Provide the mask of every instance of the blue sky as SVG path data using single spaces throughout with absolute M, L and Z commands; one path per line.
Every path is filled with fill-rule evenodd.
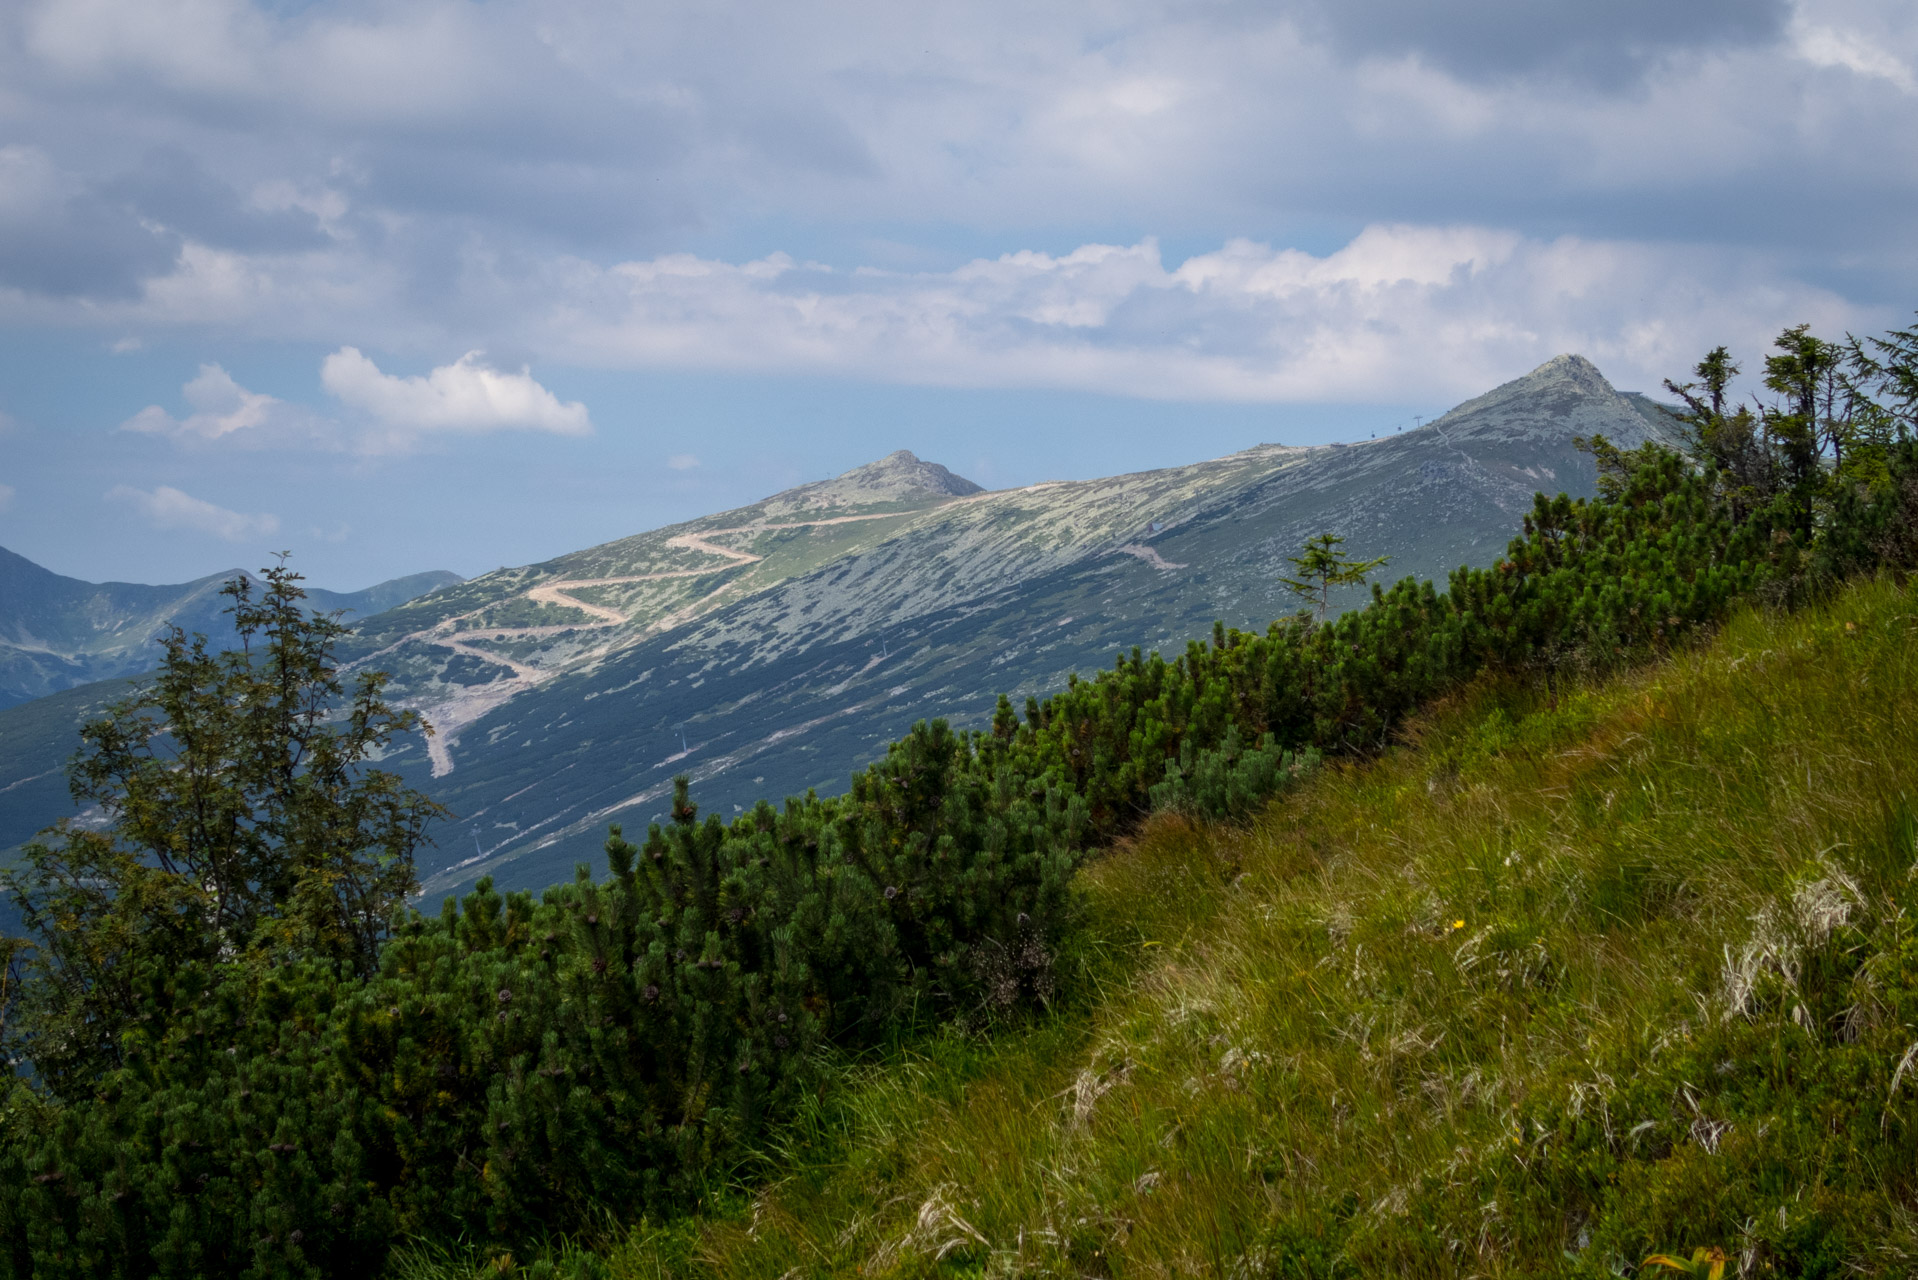
M 1890 0 L 1627 0 L 1584 6 L 1531 0 L 886 4 L 156 0 L 22 0 L 0 19 L 0 544 L 80 578 L 168 582 L 262 561 L 284 547 L 317 584 L 344 590 L 426 567 L 479 573 L 747 501 L 905 446 L 993 487 L 1185 462 L 1272 439 L 1304 443 L 1394 430 L 1570 349 L 1591 356 L 1621 387 L 1650 389 L 1720 341 L 1755 358 L 1780 327 L 1806 320 L 1830 335 L 1900 324 L 1918 304 L 1918 8 Z

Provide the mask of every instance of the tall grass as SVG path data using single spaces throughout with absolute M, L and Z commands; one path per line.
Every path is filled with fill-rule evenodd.
M 773 1159 L 781 1176 L 696 1222 L 633 1230 L 594 1250 L 556 1250 L 554 1273 L 626 1276 L 1442 1276 L 1630 1273 L 1649 1253 L 1723 1248 L 1732 1274 L 1909 1274 L 1918 1264 L 1918 933 L 1909 917 L 1918 903 L 1918 594 L 1882 581 L 1795 615 L 1743 614 L 1711 644 L 1630 676 L 1568 691 L 1484 682 L 1429 713 L 1401 747 L 1366 765 L 1329 767 L 1249 825 L 1209 827 L 1165 817 L 1081 873 L 1092 906 L 1091 1005 L 985 1039 L 956 1034 L 844 1069 Z M 412 1256 L 412 1275 L 468 1273 L 493 1261 Z

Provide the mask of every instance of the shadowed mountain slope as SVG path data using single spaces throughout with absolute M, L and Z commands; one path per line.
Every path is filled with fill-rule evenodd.
M 539 886 L 567 876 L 574 861 L 595 856 L 610 821 L 641 825 L 661 811 L 674 773 L 689 772 L 706 809 L 728 815 L 763 797 L 836 790 L 918 719 L 942 716 L 965 728 L 986 723 L 998 694 L 1042 695 L 1134 646 L 1178 650 L 1215 623 L 1255 629 L 1298 607 L 1276 582 L 1285 557 L 1318 532 L 1342 534 L 1354 555 L 1392 557 L 1382 577 L 1433 577 L 1499 556 L 1538 491 L 1591 494 L 1596 472 L 1572 439 L 1601 433 L 1624 446 L 1673 435 L 1674 420 L 1646 398 L 1617 393 L 1586 359 L 1564 355 L 1417 430 L 1346 446 L 1260 446 L 1210 462 L 1116 477 L 989 492 L 903 451 L 831 480 L 795 488 L 753 505 L 443 588 L 366 621 L 348 657 L 395 673 L 395 690 L 440 728 L 429 747 L 407 746 L 388 761 L 458 814 L 420 869 L 432 898 L 491 873 L 503 887 Z M 22 823 L 0 790 L 0 843 Z M 80 711 L 77 703 L 40 717 L 41 730 Z M 8 766 L 24 776 L 38 756 L 24 750 Z
M 830 794 L 916 720 L 941 715 L 964 727 L 985 724 L 998 693 L 1041 695 L 1133 646 L 1178 649 L 1218 621 L 1258 629 L 1297 606 L 1275 581 L 1284 557 L 1321 530 L 1342 534 L 1356 555 L 1391 555 L 1388 576 L 1442 576 L 1460 564 L 1489 562 L 1504 550 L 1537 491 L 1592 493 L 1596 472 L 1571 440 L 1600 432 L 1624 446 L 1671 433 L 1672 419 L 1649 401 L 1616 393 L 1587 360 L 1563 356 L 1419 430 L 1361 444 L 1304 449 L 1270 445 L 1187 467 L 962 497 L 938 504 L 809 570 L 514 693 L 446 739 L 436 794 L 462 815 L 457 834 L 441 840 L 449 862 L 426 876 L 431 892 L 449 891 L 486 872 L 512 885 L 546 884 L 595 851 L 609 821 L 642 824 L 662 811 L 673 773 L 690 772 L 707 809 L 725 814 L 811 787 Z
M 182 584 L 156 586 L 122 583 L 91 583 L 57 574 L 0 547 L 0 708 L 100 680 L 138 674 L 152 669 L 160 651 L 154 642 L 172 626 L 217 636 L 227 629 L 221 586 L 243 571 L 230 570 Z M 350 621 L 382 612 L 417 596 L 460 579 L 447 571 L 433 571 L 387 581 L 357 592 L 308 591 L 315 610 L 345 610 Z

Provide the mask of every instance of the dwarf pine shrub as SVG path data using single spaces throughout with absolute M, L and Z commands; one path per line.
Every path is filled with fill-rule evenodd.
M 1710 630 L 1744 599 L 1809 599 L 1850 573 L 1918 568 L 1918 446 L 1905 434 L 1847 451 L 1837 467 L 1763 466 L 1765 448 L 1712 420 L 1696 457 L 1596 442 L 1602 493 L 1591 501 L 1541 497 L 1497 565 L 1374 590 L 1370 604 L 1326 623 L 1302 614 L 1255 634 L 1219 628 L 1170 660 L 1137 651 L 1018 714 L 1004 697 L 983 733 L 919 723 L 836 798 L 763 803 L 729 823 L 701 817 L 682 778 L 670 817 L 635 843 L 613 828 L 603 880 L 589 869 L 538 896 L 480 885 L 434 918 L 404 911 L 382 932 L 374 905 L 411 880 L 411 849 L 431 808 L 377 774 L 313 792 L 314 811 L 286 830 L 298 865 L 275 862 L 276 833 L 232 815 L 266 894 L 262 909 L 201 939 L 195 882 L 125 844 L 127 831 L 67 834 L 88 860 L 33 864 L 67 870 L 23 977 L 11 944 L 0 1027 L 10 1059 L 59 1068 L 7 1080 L 0 1148 L 0 1276 L 309 1276 L 376 1272 L 396 1239 L 417 1235 L 522 1250 L 555 1233 L 595 1229 L 604 1213 L 681 1212 L 736 1175 L 804 1095 L 820 1047 L 858 1051 L 958 1019 L 978 1025 L 1055 999 L 1083 908 L 1072 879 L 1082 860 L 1161 810 L 1243 816 L 1325 755 L 1373 752 L 1422 707 L 1488 673 L 1533 680 L 1618 667 Z M 1548 939 L 1519 919 L 1481 921 L 1460 941 L 1459 981 L 1489 1000 L 1525 1002 L 1554 989 L 1565 963 Z M 1655 871 L 1624 858 L 1589 885 L 1593 900 L 1642 911 Z M 328 861 L 326 806 L 349 802 L 354 859 Z M 141 746 L 154 736 L 109 723 L 92 740 Z M 246 674 L 191 647 L 192 670 Z M 320 645 L 309 678 L 337 693 Z M 1771 999 L 1773 972 L 1758 966 L 1753 1000 Z M 1804 437 L 1781 418 L 1778 450 Z M 1264 1067 L 1241 1056 L 1232 1078 Z

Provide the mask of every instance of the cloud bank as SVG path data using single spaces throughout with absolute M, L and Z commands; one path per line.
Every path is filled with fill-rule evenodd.
M 1435 5 L 1402 0 L 1207 6 L 1128 0 L 1097 6 L 1001 2 L 905 12 L 871 3 L 633 7 L 603 0 L 255 5 L 242 0 L 37 0 L 0 28 L 8 144 L 0 148 L 0 323 L 283 339 L 431 357 L 477 349 L 559 352 L 550 332 L 604 323 L 594 297 L 620 262 L 671 273 L 676 253 L 744 265 L 778 250 L 852 269 L 935 273 L 1021 247 L 1065 257 L 1082 240 L 1218 245 L 1238 237 L 1325 252 L 1370 225 L 1501 228 L 1532 244 L 1692 245 L 1756 255 L 1783 279 L 1838 281 L 1860 303 L 1918 294 L 1909 210 L 1918 200 L 1918 10 L 1900 0 L 1630 0 L 1600 8 L 1492 0 Z
M 232 542 L 241 542 L 278 533 L 279 519 L 271 514 L 243 514 L 194 497 L 176 488 L 163 485 L 149 491 L 122 484 L 114 486 L 106 495 L 109 501 L 130 506 L 155 527 L 164 530 L 181 530 L 207 534 Z
M 1758 251 L 1561 236 L 1547 241 L 1492 226 L 1376 224 L 1322 255 L 1243 239 L 1172 262 L 1151 237 L 1131 244 L 1086 244 L 1059 255 L 1028 249 L 934 271 L 831 267 L 778 254 L 741 263 L 680 253 L 516 281 L 519 323 L 501 324 L 489 338 L 572 367 L 817 375 L 932 386 L 1060 389 L 1153 399 L 1255 402 L 1399 402 L 1475 394 L 1564 351 L 1584 353 L 1622 385 L 1654 388 L 1715 344 L 1759 350 L 1785 325 L 1805 321 L 1830 334 L 1879 328 L 1899 318 L 1896 309 L 1861 304 L 1796 278 L 1779 256 Z M 358 347 L 342 346 L 322 361 L 320 382 L 337 404 L 319 413 L 244 388 L 212 363 L 182 390 L 192 411 L 182 418 L 150 405 L 123 425 L 189 442 L 311 443 L 366 452 L 406 452 L 429 440 L 511 431 L 582 437 L 594 430 L 587 405 L 563 400 L 524 369 L 502 372 L 475 351 L 416 376 L 388 374 Z
M 568 359 L 592 364 L 820 373 L 937 385 L 1059 388 L 1165 399 L 1264 401 L 1392 401 L 1444 393 L 1473 394 L 1563 351 L 1583 352 L 1625 382 L 1650 387 L 1713 344 L 1763 345 L 1790 316 L 1835 332 L 1876 318 L 1831 292 L 1797 283 L 1758 256 L 1564 237 L 1546 242 L 1491 228 L 1378 225 L 1324 256 L 1239 239 L 1170 265 L 1150 238 L 1132 245 L 1086 245 L 1062 256 L 1029 251 L 973 261 L 949 272 L 836 271 L 781 256 L 738 264 L 680 255 L 617 265 L 592 279 L 590 299 L 548 337 Z

